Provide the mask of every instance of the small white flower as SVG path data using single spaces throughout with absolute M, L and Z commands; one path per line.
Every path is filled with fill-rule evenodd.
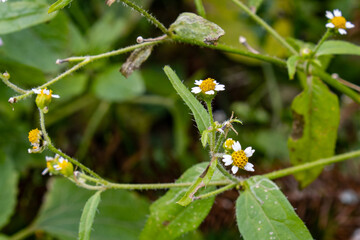
M 220 84 L 216 81 L 214 79 L 208 78 L 205 80 L 195 80 L 195 85 L 198 85 L 198 87 L 193 87 L 191 91 L 192 92 L 196 94 L 200 93 L 201 92 L 208 95 L 213 95 L 218 91 L 224 91 L 225 89 L 225 85 Z
M 254 166 L 253 164 L 248 162 L 248 158 L 252 156 L 255 151 L 252 147 L 248 147 L 244 150 L 243 151 L 240 144 L 237 140 L 232 146 L 232 148 L 234 151 L 231 155 L 225 154 L 222 161 L 223 161 L 225 166 L 233 165 L 231 169 L 234 175 L 235 174 L 236 174 L 239 168 L 244 169 L 244 170 L 253 172 L 254 170 Z
M 325 26 L 328 28 L 337 29 L 340 34 L 343 35 L 347 34 L 346 28 L 347 29 L 354 28 L 355 26 L 355 25 L 345 19 L 342 15 L 341 11 L 337 9 L 336 8 L 333 12 L 333 13 L 329 11 L 326 11 L 326 16 L 329 20 L 329 21 Z
M 32 91 L 36 94 L 41 94 L 49 96 L 53 98 L 60 98 L 60 96 L 58 95 L 52 94 L 52 90 L 49 90 L 45 88 L 43 89 L 32 89 Z

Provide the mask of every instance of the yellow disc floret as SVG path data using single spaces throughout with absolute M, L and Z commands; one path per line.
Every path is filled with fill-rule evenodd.
M 34 144 L 36 143 L 38 144 L 40 140 L 41 136 L 41 132 L 40 130 L 36 128 L 36 129 L 31 130 L 29 133 L 28 138 L 30 142 L 30 143 Z
M 225 149 L 230 151 L 231 149 L 232 151 L 232 146 L 235 142 L 232 138 L 228 138 L 225 142 L 223 146 L 224 148 Z
M 202 82 L 199 86 L 202 91 L 203 92 L 207 92 L 213 90 L 215 90 L 216 82 L 215 84 L 214 79 L 208 78 L 206 80 L 202 81 Z
M 340 29 L 338 28 L 342 29 L 346 29 L 346 19 L 344 17 L 340 16 L 336 16 L 334 17 L 330 20 L 333 25 L 334 23 L 335 28 Z
M 248 158 L 243 150 L 239 150 L 241 151 L 236 151 L 231 154 L 231 156 L 233 160 L 233 165 L 243 169 L 248 162 Z

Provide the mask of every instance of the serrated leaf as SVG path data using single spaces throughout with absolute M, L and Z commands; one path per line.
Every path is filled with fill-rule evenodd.
M 291 81 L 294 77 L 294 73 L 295 75 L 297 63 L 300 58 L 298 55 L 293 55 L 287 59 L 287 66 L 289 78 Z
M 319 48 L 316 54 L 318 56 L 324 55 L 339 54 L 360 55 L 360 46 L 344 41 L 338 40 L 328 40 L 330 41 L 325 41 Z
M 167 192 L 164 196 L 160 198 L 151 205 L 150 210 L 150 215 L 144 228 L 140 236 L 141 240 L 155 239 L 160 240 L 168 240 L 173 239 L 187 232 L 195 230 L 205 218 L 213 205 L 214 197 L 210 197 L 205 199 L 195 201 L 185 207 L 181 206 L 176 203 L 186 191 L 186 188 L 173 188 Z M 202 163 L 194 166 L 189 169 L 176 181 L 177 183 L 186 182 L 192 182 L 203 172 L 207 165 L 207 163 Z M 220 172 L 215 172 L 214 177 L 215 180 L 223 179 Z M 200 191 L 203 193 L 216 189 L 214 187 L 208 187 Z
M 293 126 L 292 133 L 288 141 L 288 145 L 290 156 L 290 160 L 293 165 L 298 165 L 324 158 L 331 157 L 334 153 L 340 114 L 339 109 L 338 97 L 330 91 L 318 78 L 312 78 L 312 81 L 307 86 L 304 91 L 295 98 L 292 104 L 293 120 Z M 300 182 L 301 187 L 305 187 L 318 177 L 323 168 L 319 167 L 299 173 L 295 175 L 296 179 Z
M 78 240 L 89 240 L 91 231 L 97 209 L 100 202 L 101 196 L 101 191 L 99 191 L 89 198 L 84 207 L 83 212 L 80 219 L 79 232 Z
M 132 74 L 133 72 L 134 71 L 140 68 L 141 64 L 146 61 L 151 54 L 153 47 L 154 46 L 146 46 L 141 48 L 135 49 L 127 59 L 126 61 L 122 66 L 120 70 L 120 71 L 126 78 Z
M 51 13 L 55 11 L 59 10 L 63 8 L 72 2 L 74 0 L 59 0 L 57 1 L 49 7 L 48 12 L 49 13 Z
M 7 224 L 13 212 L 16 205 L 17 186 L 18 180 L 18 175 L 13 166 L 12 162 L 6 158 L 4 153 L 1 150 L 0 155 L 0 187 L 1 191 L 0 198 L 0 228 Z
M 291 205 L 275 183 L 264 177 L 260 176 L 256 176 L 246 180 L 247 187 L 244 192 L 242 192 L 236 202 L 236 217 L 239 230 L 242 236 L 245 240 L 266 239 L 275 239 L 308 240 L 312 240 L 313 238 L 302 221 L 297 215 Z
M 145 91 L 145 87 L 141 75 L 137 72 L 128 78 L 126 78 L 119 73 L 118 66 L 111 66 L 100 74 L 98 74 L 93 83 L 92 89 L 96 96 L 101 99 L 107 101 L 121 102 L 125 101 L 130 100 L 140 95 Z
M 0 34 L 6 34 L 24 29 L 38 24 L 44 22 L 48 21 L 53 18 L 57 14 L 48 14 L 47 11 L 48 6 L 46 3 L 39 1 L 10 1 L 12 0 L 2 3 L 1 2 L 0 13 Z
M 199 130 L 201 134 L 204 130 L 206 130 L 210 125 L 210 117 L 208 113 L 203 106 L 193 95 L 186 87 L 181 81 L 174 71 L 169 66 L 165 66 L 164 71 L 169 79 L 174 88 L 186 104 L 190 109 L 193 114 Z
M 225 31 L 220 27 L 214 23 L 207 20 L 193 13 L 186 12 L 179 15 L 175 22 L 170 25 L 169 31 L 173 32 L 176 35 L 184 39 L 191 41 L 200 41 L 205 43 L 209 45 L 216 45 L 219 38 L 225 34 Z
M 94 231 L 91 234 L 91 240 L 116 240 L 120 239 L 137 240 L 141 229 L 143 228 L 148 211 L 149 205 L 146 200 L 133 193 L 122 190 L 108 190 L 102 193 L 101 200 L 98 206 L 98 211 L 92 227 Z M 49 185 L 49 190 L 45 196 L 45 201 L 41 208 L 34 226 L 35 230 L 41 230 L 62 240 L 70 240 L 77 239 L 79 228 L 79 224 L 81 216 L 81 211 L 86 202 L 94 192 L 80 188 L 68 180 L 63 178 L 53 178 Z

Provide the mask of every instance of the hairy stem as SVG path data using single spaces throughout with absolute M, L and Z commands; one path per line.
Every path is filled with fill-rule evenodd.
M 239 184 L 240 183 L 234 183 L 227 185 L 214 191 L 204 194 L 198 196 L 193 199 L 198 200 L 210 197 L 215 196 L 221 193 L 231 189 L 235 187 L 235 186 Z
M 321 166 L 323 166 L 343 161 L 347 159 L 358 157 L 360 157 L 360 150 L 334 156 L 329 158 L 322 159 L 316 160 L 318 161 L 311 162 L 296 166 L 280 170 L 265 174 L 263 176 L 268 178 L 271 179 L 275 179 L 290 175 L 313 168 Z
M 201 17 L 206 18 L 206 16 L 205 9 L 203 5 L 202 0 L 194 0 L 197 12 Z
M 41 109 L 39 109 L 40 117 L 40 124 L 43 135 L 47 143 L 47 145 L 48 149 L 61 156 L 69 161 L 73 164 L 79 167 L 83 170 L 95 177 L 98 178 L 101 183 L 106 185 L 107 183 L 108 182 L 100 177 L 100 176 L 90 169 L 76 160 L 65 154 L 56 148 L 54 146 L 46 130 L 45 123 L 44 114 Z
M 269 25 L 263 20 L 259 17 L 253 12 L 244 4 L 241 1 L 237 0 L 231 0 L 244 11 L 252 18 L 258 23 L 264 27 L 272 36 L 276 39 L 293 54 L 298 55 L 297 51 L 289 44 L 285 41 L 285 39 L 281 36 Z
M 164 25 L 160 22 L 153 16 L 139 6 L 132 2 L 127 0 L 119 0 L 128 6 L 139 12 L 140 14 L 146 18 L 163 32 L 164 34 L 169 35 L 170 35 L 170 33 Z

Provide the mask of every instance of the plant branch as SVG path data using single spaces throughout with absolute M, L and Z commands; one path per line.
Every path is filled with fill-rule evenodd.
M 171 34 L 164 25 L 153 16 L 139 6 L 132 2 L 127 0 L 119 0 L 128 6 L 139 12 L 140 14 L 146 18 L 157 27 L 165 34 L 170 36 Z
M 320 159 L 316 161 L 307 163 L 300 165 L 280 170 L 269 173 L 263 175 L 261 175 L 270 179 L 275 179 L 294 174 L 299 172 L 308 170 L 312 168 L 317 167 L 333 164 L 334 163 L 343 161 L 347 159 L 358 157 L 360 157 L 360 150 L 359 150 L 347 153 L 338 155 L 328 158 Z
M 105 185 L 107 184 L 107 181 L 101 178 L 100 176 L 90 169 L 76 160 L 65 154 L 56 148 L 54 146 L 46 130 L 45 123 L 44 114 L 41 109 L 39 109 L 40 117 L 40 124 L 43 135 L 46 141 L 46 142 L 48 149 L 61 156 L 69 161 L 73 164 L 79 167 L 83 170 L 95 177 L 98 178 L 99 182 L 100 182 Z
M 27 91 L 17 86 L 9 81 L 9 79 L 10 75 L 6 72 L 3 74 L 0 73 L 0 77 L 1 79 L 4 83 L 6 85 L 12 89 L 16 92 L 22 94 L 27 93 Z
M 237 0 L 231 0 L 244 11 L 252 18 L 258 23 L 264 27 L 272 36 L 276 39 L 293 54 L 298 55 L 297 51 L 289 44 L 285 41 L 285 39 L 281 36 L 269 25 L 263 20 L 259 17 L 253 12 L 244 4 L 241 1 Z
M 214 191 L 194 197 L 194 200 L 198 200 L 210 197 L 215 196 L 221 193 L 231 189 L 235 187 L 235 186 L 239 184 L 240 183 L 234 183 L 227 185 Z

